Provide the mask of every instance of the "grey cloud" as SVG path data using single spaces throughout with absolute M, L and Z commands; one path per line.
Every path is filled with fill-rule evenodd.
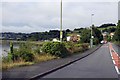
M 22 32 L 47 31 L 51 29 L 59 29 L 60 23 L 60 3 L 58 2 L 38 2 L 40 3 L 32 2 L 4 2 L 2 5 L 2 14 L 3 12 L 2 18 L 3 22 L 2 23 L 3 28 L 3 32 L 10 31 L 18 32 L 18 30 Z M 116 3 L 112 2 L 101 2 L 103 3 L 95 2 L 64 2 L 63 5 L 63 29 L 68 29 L 66 28 L 73 29 L 77 27 L 89 27 L 91 24 L 91 14 L 93 13 L 95 14 L 93 18 L 93 23 L 98 26 L 104 23 L 117 23 L 117 12 L 118 9 L 117 5 L 117 1 Z M 17 28 L 19 29 L 16 29 Z
M 120 20 L 120 0 L 118 3 L 118 20 Z

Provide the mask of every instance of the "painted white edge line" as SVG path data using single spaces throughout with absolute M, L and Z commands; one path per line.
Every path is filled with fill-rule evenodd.
M 118 74 L 120 74 L 119 70 L 117 66 L 115 66 L 115 68 Z
M 116 65 L 115 61 L 113 60 L 114 65 Z
M 112 59 L 113 61 L 114 59 L 111 55 Z
M 118 67 L 115 65 L 115 69 L 118 74 L 120 74 Z M 109 48 L 111 56 L 112 56 L 112 53 L 110 48 Z M 112 60 L 114 64 L 116 63 L 114 62 L 116 61 Z
M 119 57 L 118 53 L 116 52 L 114 48 L 112 48 L 116 55 Z

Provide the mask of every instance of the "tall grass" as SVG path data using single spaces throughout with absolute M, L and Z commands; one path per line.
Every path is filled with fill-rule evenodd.
M 50 42 L 39 44 L 37 44 L 37 45 L 33 43 L 25 42 L 27 43 L 21 43 L 19 47 L 19 49 L 13 49 L 13 53 L 11 55 L 9 52 L 9 56 L 5 58 L 3 58 L 2 63 L 3 61 L 2 65 L 2 69 L 4 70 L 9 69 L 14 67 L 18 67 L 32 65 L 36 63 L 38 63 L 46 61 L 55 59 L 62 58 L 65 56 L 66 57 L 70 55 L 78 52 L 82 52 L 88 49 L 89 49 L 89 44 L 85 43 L 84 44 L 80 43 L 66 42 L 60 43 L 56 42 L 52 42 L 48 43 Z M 34 45 L 36 48 L 33 48 Z M 13 59 L 14 57 L 14 61 Z M 48 45 L 49 44 L 51 45 Z

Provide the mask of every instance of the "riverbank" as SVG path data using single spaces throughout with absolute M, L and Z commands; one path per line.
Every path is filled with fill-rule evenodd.
M 35 43 L 36 47 L 37 48 L 33 48 L 33 43 L 26 42 L 26 43 L 20 45 L 20 46 L 17 50 L 16 48 L 11 50 L 14 50 L 12 51 L 11 51 L 9 53 L 7 57 L 3 58 L 3 62 L 2 69 L 5 70 L 16 67 L 18 67 L 32 65 L 39 62 L 42 62 L 55 59 L 71 56 L 78 53 L 78 52 L 81 53 L 89 49 L 89 45 L 88 43 L 84 43 L 80 44 L 82 43 L 65 42 L 61 43 L 57 42 L 44 42 L 43 44 L 37 45 Z M 14 53 L 10 53 L 11 52 L 12 52 Z
M 0 44 L 9 44 L 10 42 L 17 43 L 17 44 L 20 43 L 24 43 L 29 42 L 35 44 L 41 44 L 45 42 L 43 41 L 23 41 L 11 40 L 0 40 Z
M 23 60 L 19 60 L 12 62 L 14 61 L 8 62 L 3 62 L 2 65 L 2 69 L 3 71 L 6 70 L 13 68 L 16 68 L 25 66 L 29 66 L 35 64 L 39 62 L 39 63 L 42 62 L 49 61 L 50 60 L 57 59 L 57 57 L 49 55 L 45 54 L 47 55 L 37 55 L 35 56 L 36 60 L 31 62 L 27 62 Z
M 47 61 L 39 63 L 29 66 L 22 67 L 10 69 L 6 71 L 3 71 L 2 77 L 4 78 L 2 79 L 18 79 L 18 78 L 22 80 L 32 79 L 34 80 L 34 79 L 43 75 L 51 71 L 54 71 L 56 69 L 60 69 L 60 68 L 68 65 L 87 56 L 91 54 L 95 51 L 101 47 L 101 45 L 97 46 L 84 52 L 85 53 L 80 53 L 64 58 L 63 58 L 52 60 Z

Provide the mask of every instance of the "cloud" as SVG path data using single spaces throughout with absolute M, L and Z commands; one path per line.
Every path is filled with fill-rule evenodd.
M 28 33 L 37 31 L 38 32 L 47 31 L 53 29 L 59 29 L 60 25 L 60 2 L 38 2 L 40 3 L 32 2 L 2 2 L 2 24 L 3 32 L 28 32 Z M 93 23 L 98 26 L 104 23 L 117 23 L 118 11 L 117 2 L 64 2 L 63 5 L 63 29 L 68 29 L 66 28 L 72 29 L 82 27 L 89 27 L 91 24 L 91 15 L 92 13 L 96 14 L 93 16 Z
M 118 7 L 118 14 L 120 14 L 120 2 L 119 0 Z M 120 20 L 120 15 L 118 15 L 118 20 Z
M 47 31 L 49 30 L 38 26 L 34 26 L 34 28 L 30 26 L 18 26 L 20 27 L 14 26 L 5 26 L 2 28 L 3 32 L 7 32 L 5 31 L 10 32 L 16 32 L 17 30 L 18 33 L 21 32 L 25 33 L 38 32 L 41 30 L 42 31 Z M 41 29 L 38 29 L 39 28 Z M 24 30 L 23 31 L 23 29 L 24 29 Z
M 62 0 L 2 0 L 2 2 L 60 2 Z M 63 2 L 118 2 L 120 0 L 63 0 Z

